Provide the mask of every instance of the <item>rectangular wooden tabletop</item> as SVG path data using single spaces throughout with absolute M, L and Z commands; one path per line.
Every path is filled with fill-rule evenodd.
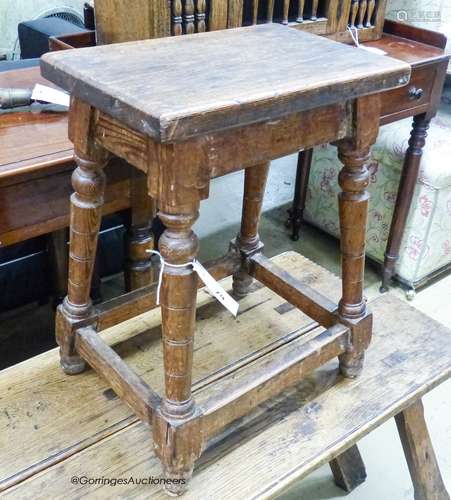
M 273 119 L 300 111 L 343 101 L 351 98 L 405 85 L 410 77 L 410 65 L 404 62 L 356 48 L 278 24 L 266 24 L 251 27 L 80 49 L 45 54 L 41 60 L 41 69 L 44 76 L 76 96 L 132 128 L 162 142 L 172 142 L 229 128 Z
M 186 499 L 229 499 L 272 498 L 292 483 L 342 452 L 366 434 L 451 376 L 451 355 L 450 330 L 388 293 L 372 302 L 375 323 L 374 336 L 361 377 L 353 381 L 339 376 L 337 360 L 333 360 L 278 397 L 263 404 L 251 414 L 235 423 L 226 433 L 213 441 L 197 465 Z M 161 477 L 161 466 L 153 451 L 151 432 L 92 369 L 74 378 L 63 374 L 59 366 L 58 350 L 54 350 L 0 372 L 0 490 L 4 499 L 77 498 L 167 498 L 158 485 L 138 484 L 140 478 Z M 249 352 L 271 350 L 281 336 L 304 332 L 299 341 L 317 331 L 317 324 L 267 288 L 259 287 L 243 300 L 238 318 L 234 319 L 203 290 L 199 292 L 194 357 L 194 398 L 202 390 L 205 380 L 221 376 L 225 367 L 249 362 Z M 161 317 L 157 308 L 100 334 L 147 383 L 161 394 L 164 380 L 160 333 Z M 319 266 L 292 251 L 273 258 L 277 264 L 333 300 L 338 300 L 341 294 L 340 280 Z M 135 478 L 135 482 L 111 487 L 104 483 L 84 484 L 84 479 L 107 478 Z M 223 281 L 226 290 L 231 288 L 231 278 Z

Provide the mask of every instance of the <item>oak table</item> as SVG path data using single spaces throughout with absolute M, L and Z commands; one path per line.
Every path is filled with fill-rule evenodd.
M 451 343 L 442 340 L 451 336 L 451 330 L 388 293 L 370 302 L 374 315 L 374 338 L 368 351 L 365 369 L 357 380 L 344 379 L 339 372 L 337 359 L 332 360 L 274 399 L 259 405 L 253 413 L 233 424 L 222 436 L 211 442 L 196 466 L 186 499 L 270 499 L 282 497 L 284 491 L 321 465 L 341 456 L 363 437 L 396 415 L 417 500 L 449 500 L 437 463 L 445 469 L 449 444 L 441 440 L 436 459 L 422 412 L 421 398 L 451 376 Z M 165 499 L 161 484 L 161 465 L 148 443 L 150 430 L 116 395 L 110 384 L 90 370 L 68 381 L 58 366 L 58 351 L 54 349 L 0 372 L 0 492 L 2 499 L 34 500 L 42 497 L 69 500 L 83 498 L 134 498 Z M 292 340 L 282 348 L 287 351 L 305 341 L 321 327 L 266 287 L 256 287 L 242 302 L 238 323 L 204 289 L 198 292 L 198 314 L 200 321 L 197 333 L 193 369 L 193 390 L 196 400 L 200 400 L 212 379 L 235 375 L 250 359 L 261 364 L 279 346 L 282 338 Z M 158 390 L 163 390 L 163 367 L 161 347 L 161 318 L 157 308 L 99 334 L 147 383 Z M 293 251 L 272 258 L 273 263 L 300 279 L 306 279 L 317 292 L 329 294 L 334 301 L 342 295 L 340 279 Z M 402 460 L 402 451 L 395 451 L 388 456 L 383 454 L 372 472 L 388 479 L 379 483 L 377 491 L 382 499 L 414 498 L 406 470 L 396 464 L 396 481 L 390 481 L 390 470 L 396 462 Z M 222 280 L 224 289 L 231 290 L 232 277 Z M 435 418 L 435 435 L 440 436 L 440 426 Z M 448 467 L 444 479 L 449 486 L 451 477 Z M 234 331 L 234 343 L 230 342 L 230 331 Z M 432 409 L 426 400 L 426 414 Z M 156 480 L 151 484 L 145 481 L 150 477 Z M 395 431 L 385 435 L 394 439 Z
M 357 50 L 329 40 L 278 25 L 262 25 L 248 28 L 60 52 L 42 56 L 41 67 L 43 75 L 72 94 L 68 134 L 73 143 L 77 165 L 73 178 L 68 295 L 58 310 L 56 332 L 63 370 L 68 374 L 82 373 L 87 362 L 107 380 L 143 421 L 152 422 L 155 451 L 164 466 L 168 493 L 181 494 L 208 440 L 263 401 L 277 394 L 329 360 L 339 355 L 341 372 L 349 378 L 359 375 L 372 332 L 372 314 L 367 310 L 363 294 L 364 244 L 368 196 L 365 190 L 369 178 L 365 165 L 379 128 L 379 92 L 407 84 L 411 66 L 397 60 Z M 203 404 L 196 404 L 191 391 L 193 348 L 198 280 L 194 267 L 199 242 L 191 228 L 198 216 L 200 201 L 208 197 L 209 179 L 245 168 L 245 181 L 241 230 L 227 254 L 209 267 L 216 278 L 234 274 L 234 295 L 240 299 L 248 293 L 254 277 L 327 328 L 301 347 L 284 354 L 275 352 L 263 366 L 243 371 L 242 376 L 212 382 Z M 257 229 L 269 163 L 273 159 L 320 143 L 337 141 L 344 167 L 340 175 L 340 212 L 342 235 L 342 297 L 338 304 L 293 278 L 264 257 Z M 162 285 L 155 290 L 143 290 L 93 310 L 89 295 L 105 182 L 104 168 L 113 154 L 122 158 L 147 174 L 149 195 L 155 200 L 166 229 L 158 244 L 162 259 Z M 97 334 L 106 325 L 117 324 L 156 305 L 161 297 L 165 390 L 162 397 L 131 370 Z M 290 67 L 291 53 L 298 53 L 298 66 Z

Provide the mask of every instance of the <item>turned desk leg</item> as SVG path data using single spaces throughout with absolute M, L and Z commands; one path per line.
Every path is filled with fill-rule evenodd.
M 60 350 L 61 364 L 64 371 L 68 374 L 76 374 L 84 370 L 86 364 L 74 350 L 74 332 L 71 328 L 71 321 L 86 319 L 90 317 L 92 306 L 90 296 L 91 282 L 95 261 L 98 234 L 100 226 L 105 185 L 105 175 L 103 171 L 106 161 L 94 161 L 76 150 L 75 157 L 77 167 L 72 176 L 72 183 L 74 190 L 71 199 L 68 292 L 57 314 L 56 335 Z
M 146 251 L 154 248 L 154 241 L 151 229 L 153 220 L 156 214 L 156 209 L 154 200 L 148 196 L 147 187 L 147 179 L 146 175 L 134 168 L 131 175 L 131 204 L 130 217 L 127 229 L 126 238 L 126 251 L 127 261 L 125 271 L 125 287 L 127 292 L 149 285 L 153 282 L 151 255 Z
M 338 144 L 339 157 L 344 165 L 339 175 L 339 184 L 342 190 L 339 196 L 339 210 L 341 235 L 342 297 L 339 304 L 339 316 L 345 320 L 355 321 L 366 316 L 366 304 L 363 293 L 364 284 L 365 242 L 369 195 L 366 189 L 369 182 L 369 175 L 365 164 L 369 158 L 369 148 L 356 149 L 351 141 L 343 141 Z M 345 377 L 356 377 L 363 368 L 364 350 L 354 349 L 340 356 L 340 370 Z
M 395 418 L 407 463 L 414 487 L 414 496 L 415 500 L 449 500 L 450 496 L 446 490 L 440 471 L 424 417 L 424 409 L 421 399 L 402 412 L 395 416 Z
M 262 250 L 263 246 L 259 237 L 258 230 L 264 195 L 270 164 L 271 163 L 267 162 L 245 169 L 245 176 L 243 200 L 241 226 L 240 231 L 236 239 L 236 247 L 241 252 L 243 260 L 243 264 L 240 270 L 233 275 L 233 293 L 236 298 L 243 298 L 248 292 L 253 280 L 247 272 L 245 262 L 247 257 L 258 251 Z
M 308 149 L 299 153 L 296 173 L 294 197 L 292 206 L 289 210 L 289 217 L 287 225 L 292 228 L 292 239 L 297 242 L 299 238 L 299 234 L 303 221 L 303 217 L 306 201 L 307 191 L 313 155 L 313 149 Z
M 424 146 L 425 146 L 430 120 L 426 118 L 426 115 L 419 115 L 414 117 L 409 146 L 406 152 L 393 215 L 384 260 L 381 292 L 388 291 L 391 279 L 394 276 L 396 264 L 399 258 L 399 252 L 417 180 Z
M 198 253 L 198 240 L 191 228 L 198 216 L 198 206 L 192 206 L 181 212 L 175 212 L 169 208 L 162 207 L 159 216 L 166 228 L 159 242 L 159 249 L 165 263 L 160 299 L 162 316 L 162 333 L 165 379 L 165 395 L 161 407 L 154 418 L 153 433 L 156 452 L 162 462 L 165 474 L 168 478 L 187 481 L 191 477 L 195 461 L 200 454 L 201 439 L 199 430 L 195 424 L 180 425 L 191 419 L 197 413 L 191 391 L 193 349 L 196 309 L 197 283 L 197 275 L 190 264 Z M 179 494 L 186 488 L 186 484 L 165 485 L 170 494 Z

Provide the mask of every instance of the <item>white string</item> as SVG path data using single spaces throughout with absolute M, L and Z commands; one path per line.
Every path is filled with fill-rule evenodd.
M 158 281 L 156 303 L 158 305 L 160 305 L 160 294 L 162 283 L 164 268 L 166 266 L 174 268 L 182 268 L 190 266 L 194 267 L 195 260 L 182 264 L 172 264 L 167 262 L 163 257 L 159 251 L 153 250 L 146 250 L 147 253 L 155 254 L 159 257 L 160 261 L 160 269 Z
M 351 37 L 355 44 L 357 48 L 360 48 L 359 36 L 357 28 L 354 26 L 348 26 L 348 28 L 347 28 L 350 33 Z
M 192 267 L 206 287 L 206 290 L 236 317 L 239 309 L 239 303 L 232 298 L 198 261 L 197 259 L 193 259 L 193 261 L 182 264 L 173 264 L 166 262 L 159 252 L 155 250 L 146 250 L 147 253 L 158 255 L 161 263 L 160 268 L 157 290 L 156 303 L 158 306 L 160 303 L 160 293 L 162 284 L 164 269 L 165 266 L 176 268 L 186 268 L 192 265 Z
M 347 30 L 348 30 L 354 43 L 357 48 L 361 49 L 381 55 L 385 55 L 387 54 L 384 50 L 374 47 L 362 46 L 359 41 L 359 33 L 358 29 L 354 26 L 348 26 Z

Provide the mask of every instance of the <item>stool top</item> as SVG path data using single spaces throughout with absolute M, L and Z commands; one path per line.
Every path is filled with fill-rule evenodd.
M 410 76 L 410 66 L 405 62 L 365 51 L 314 35 L 277 24 L 267 24 L 255 26 L 177 37 L 172 37 L 48 53 L 41 58 L 42 75 L 77 97 L 133 129 L 143 133 L 160 142 L 173 142 L 230 128 L 279 118 L 299 111 L 344 101 L 351 98 L 405 85 Z

